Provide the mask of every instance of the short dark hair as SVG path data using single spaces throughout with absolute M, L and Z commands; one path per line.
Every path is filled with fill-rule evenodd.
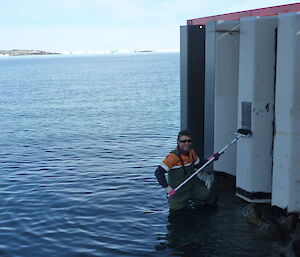
M 187 136 L 191 138 L 192 138 L 192 135 L 190 131 L 188 130 L 182 130 L 178 133 L 177 140 L 179 140 L 181 136 Z

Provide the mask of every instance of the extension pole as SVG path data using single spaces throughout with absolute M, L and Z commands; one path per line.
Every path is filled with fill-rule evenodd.
M 215 154 L 211 155 L 213 156 L 208 157 L 208 161 L 204 164 L 191 175 L 180 184 L 174 189 L 173 189 L 166 195 L 169 197 L 170 197 L 176 194 L 177 191 L 189 181 L 202 170 L 212 162 L 214 161 L 216 157 L 214 156 Z M 252 132 L 249 130 L 241 129 L 240 128 L 236 134 L 236 137 L 228 144 L 225 146 L 218 152 L 217 153 L 219 156 L 223 154 L 227 149 L 229 147 L 236 142 L 239 138 L 252 135 Z

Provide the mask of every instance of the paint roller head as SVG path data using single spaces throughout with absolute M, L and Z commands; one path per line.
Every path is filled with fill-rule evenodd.
M 237 133 L 241 134 L 245 136 L 251 136 L 252 134 L 251 130 L 245 129 L 238 129 Z

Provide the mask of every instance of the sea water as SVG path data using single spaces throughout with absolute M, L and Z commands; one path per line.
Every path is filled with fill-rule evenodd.
M 224 187 L 217 208 L 199 210 L 173 216 L 169 215 L 164 189 L 159 186 L 153 174 L 156 167 L 168 152 L 176 146 L 176 136 L 180 126 L 180 104 L 179 53 L 137 53 L 128 55 L 61 56 L 5 57 L 0 58 L 0 235 L 0 256 L 53 256 L 57 257 L 96 256 L 224 256 L 269 256 L 272 250 L 272 242 L 245 221 L 240 212 L 242 201 L 236 198 L 231 187 Z

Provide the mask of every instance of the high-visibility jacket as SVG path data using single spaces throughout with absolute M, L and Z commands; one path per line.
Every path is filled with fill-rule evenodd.
M 190 149 L 189 154 L 185 154 L 178 152 L 180 151 L 176 148 L 165 158 L 161 165 L 161 167 L 165 169 L 168 173 L 168 183 L 170 187 L 175 188 L 180 184 L 187 178 L 194 173 L 195 165 L 197 165 L 200 161 L 197 155 L 196 154 L 194 149 Z M 193 184 L 195 179 L 199 179 L 197 178 L 193 178 L 182 187 L 180 191 L 183 192 L 190 190 Z

